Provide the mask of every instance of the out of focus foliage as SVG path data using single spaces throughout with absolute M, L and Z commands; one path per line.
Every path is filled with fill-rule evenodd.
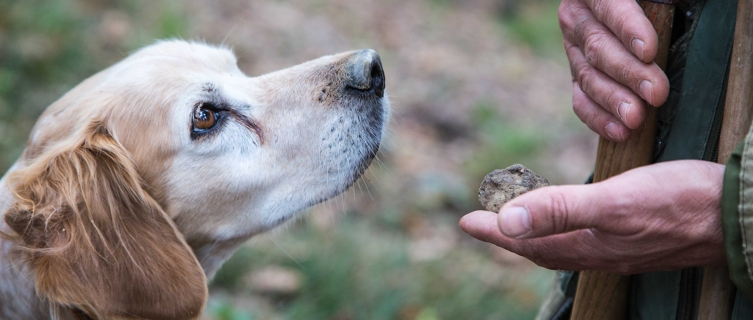
M 413 226 L 414 230 L 406 230 L 381 217 L 343 218 L 335 230 L 318 228 L 314 225 L 306 225 L 293 235 L 282 240 L 264 239 L 242 249 L 223 268 L 214 282 L 215 286 L 228 290 L 215 301 L 214 310 L 225 310 L 229 304 L 249 304 L 248 294 L 265 294 L 280 311 L 277 318 L 306 320 L 345 319 L 530 319 L 534 317 L 541 296 L 547 288 L 550 275 L 545 271 L 519 268 L 523 262 L 512 257 L 498 259 L 512 268 L 501 267 L 482 250 L 462 250 L 457 235 L 448 225 L 439 225 L 435 231 L 428 226 Z M 300 279 L 298 290 L 290 291 L 258 280 L 256 274 L 266 274 L 268 282 L 286 283 L 291 277 Z M 250 312 L 259 319 L 273 318 L 264 307 L 257 307 Z M 222 319 L 236 319 L 237 314 Z M 270 272 L 270 266 L 274 266 L 275 272 Z
M 36 0 L 26 1 L 0 0 L 0 171 L 4 171 L 19 157 L 28 134 L 36 119 L 47 106 L 76 84 L 96 72 L 126 56 L 128 52 L 159 38 L 180 36 L 185 24 L 184 15 L 178 8 L 161 2 L 143 1 L 110 1 L 62 0 L 48 1 Z

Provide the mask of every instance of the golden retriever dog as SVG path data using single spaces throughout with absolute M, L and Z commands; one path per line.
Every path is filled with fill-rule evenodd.
M 326 200 L 348 189 L 369 165 L 378 150 L 389 109 L 380 57 L 372 49 L 326 56 L 285 70 L 250 78 L 237 68 L 235 56 L 228 49 L 181 41 L 164 41 L 147 47 L 79 84 L 48 108 L 34 127 L 25 151 L 0 182 L 0 319 L 192 319 L 200 317 L 207 298 L 207 280 L 243 241 L 296 217 L 301 210 Z

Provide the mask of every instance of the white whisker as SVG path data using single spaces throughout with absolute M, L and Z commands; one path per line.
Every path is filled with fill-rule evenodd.
M 275 238 L 270 237 L 270 239 L 275 245 L 275 246 L 288 256 L 291 260 L 295 262 L 302 270 L 306 270 L 306 268 L 298 261 L 291 255 L 278 244 L 274 239 Z
M 372 201 L 376 201 L 375 200 L 370 191 L 368 186 L 368 182 L 366 181 L 364 181 L 364 187 L 366 188 L 367 192 L 369 195 Z
M 239 22 L 236 22 L 235 24 L 228 32 L 221 42 L 220 45 L 224 47 L 225 45 L 226 47 L 226 42 L 227 40 L 234 31 L 235 31 L 239 24 Z

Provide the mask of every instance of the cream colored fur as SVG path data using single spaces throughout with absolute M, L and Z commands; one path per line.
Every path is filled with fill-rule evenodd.
M 165 41 L 146 47 L 121 62 L 89 78 L 51 105 L 34 126 L 25 153 L 0 182 L 0 230 L 7 235 L 0 237 L 0 319 L 99 318 L 129 318 L 135 314 L 118 311 L 133 307 L 143 317 L 196 318 L 206 300 L 206 280 L 195 269 L 210 277 L 241 243 L 296 216 L 301 210 L 339 194 L 355 182 L 376 153 L 390 108 L 386 95 L 360 92 L 349 86 L 364 60 L 356 58 L 364 51 L 327 56 L 294 67 L 258 77 L 248 77 L 238 69 L 234 55 L 228 49 L 181 41 Z M 229 111 L 220 127 L 211 133 L 194 137 L 192 121 L 195 108 L 203 103 L 220 104 Z M 152 295 L 163 303 L 171 301 L 166 295 L 179 296 L 190 311 L 174 310 L 162 315 L 161 306 L 149 309 L 130 305 L 145 303 L 132 295 Z M 105 288 L 107 278 L 149 282 L 117 293 L 118 287 Z M 145 269 L 175 268 L 175 274 L 188 279 L 166 279 L 166 271 Z M 112 281 L 111 285 L 131 286 L 126 282 Z M 80 257 L 76 262 L 65 259 L 72 256 Z

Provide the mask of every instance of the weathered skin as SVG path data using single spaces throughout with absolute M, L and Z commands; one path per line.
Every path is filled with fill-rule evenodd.
M 485 210 L 497 213 L 505 203 L 518 196 L 534 189 L 542 187 L 549 186 L 549 182 L 529 169 L 520 164 L 516 164 L 504 169 L 498 169 L 486 175 L 478 191 L 478 198 Z

